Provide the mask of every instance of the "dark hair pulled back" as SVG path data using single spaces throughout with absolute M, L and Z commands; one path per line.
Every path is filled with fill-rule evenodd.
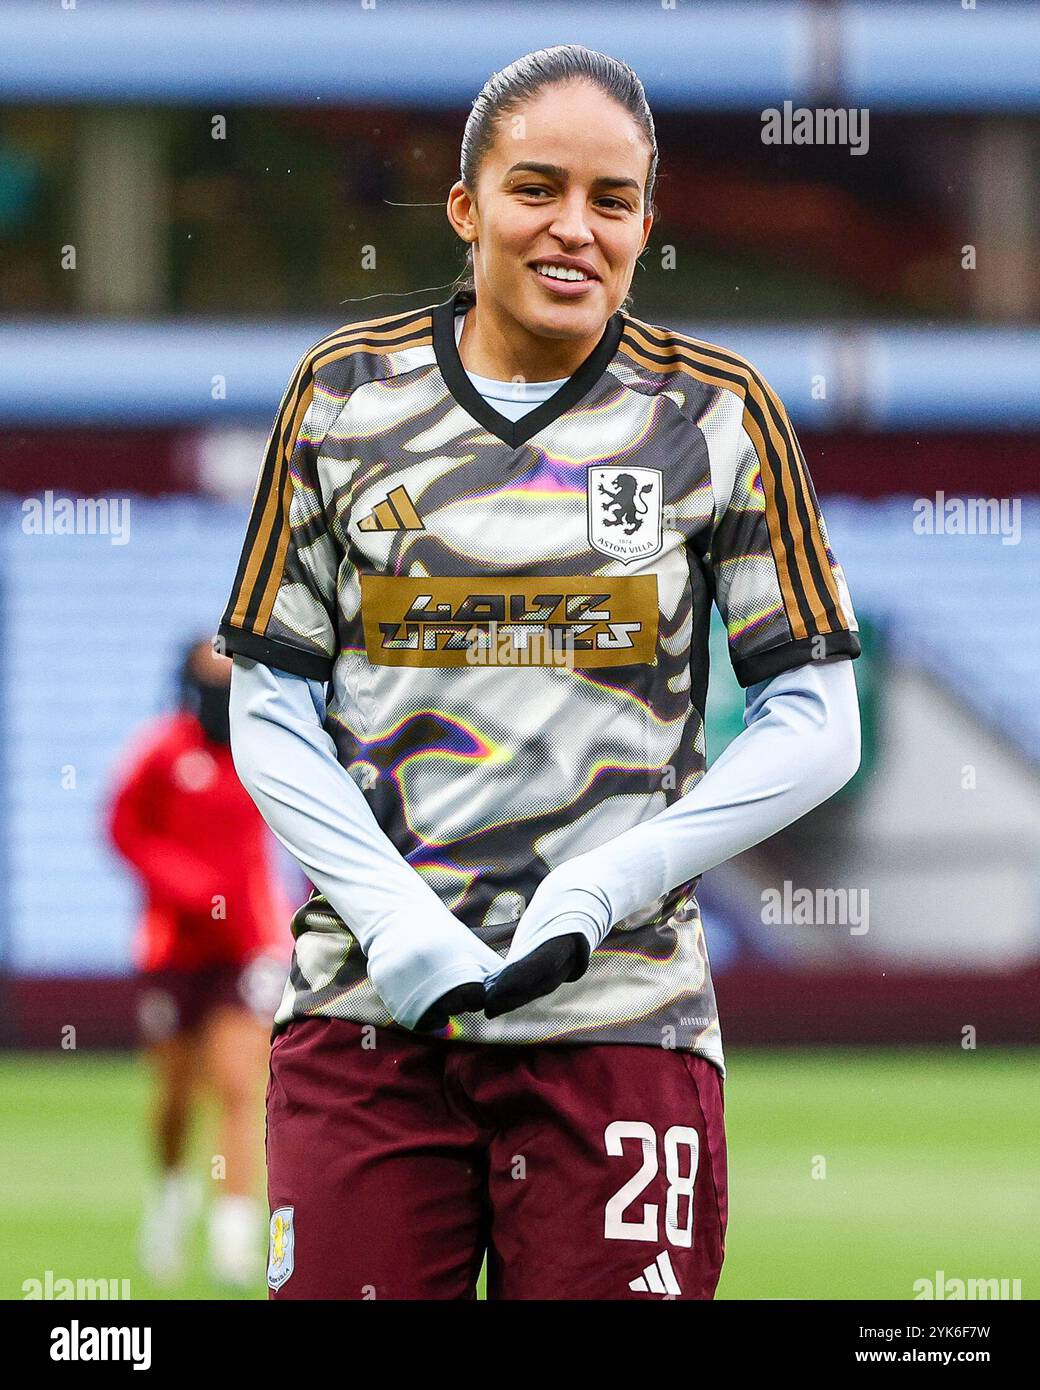
M 460 176 L 470 193 L 474 195 L 481 166 L 496 137 L 500 120 L 548 87 L 580 79 L 594 85 L 617 102 L 634 118 L 650 147 L 651 157 L 644 197 L 647 212 L 655 213 L 653 198 L 658 164 L 658 150 L 653 119 L 642 83 L 634 70 L 622 61 L 578 44 L 553 46 L 525 54 L 489 78 L 475 100 L 465 126 L 461 149 Z M 472 246 L 467 248 L 466 266 L 454 283 L 453 290 L 465 290 L 471 298 L 475 296 Z

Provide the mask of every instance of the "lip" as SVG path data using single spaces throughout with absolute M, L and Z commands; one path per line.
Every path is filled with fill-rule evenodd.
M 556 257 L 548 257 L 529 263 L 529 267 L 540 285 L 562 297 L 579 297 L 589 292 L 599 279 L 592 268 L 585 262 Z M 591 278 L 584 281 L 557 280 L 540 275 L 536 267 L 542 263 L 581 270 Z

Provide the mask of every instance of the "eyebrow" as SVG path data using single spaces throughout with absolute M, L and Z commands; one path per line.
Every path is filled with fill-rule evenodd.
M 535 162 L 524 161 L 513 165 L 507 172 L 507 177 L 513 173 L 525 171 L 540 173 L 563 182 L 567 182 L 569 176 L 566 170 L 559 166 Z M 637 181 L 630 178 L 618 178 L 603 175 L 598 177 L 593 181 L 596 185 L 616 188 L 625 187 L 640 192 L 640 186 Z

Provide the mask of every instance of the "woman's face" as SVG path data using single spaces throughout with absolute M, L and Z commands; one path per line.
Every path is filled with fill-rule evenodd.
M 595 336 L 624 299 L 653 220 L 644 213 L 643 193 L 652 153 L 639 127 L 627 111 L 598 88 L 583 82 L 552 86 L 498 121 L 496 141 L 481 165 L 474 200 L 459 181 L 449 197 L 449 216 L 459 233 L 474 244 L 474 272 L 478 296 L 494 299 L 532 333 L 561 338 Z M 579 263 L 588 280 L 553 280 L 536 267 L 560 259 Z

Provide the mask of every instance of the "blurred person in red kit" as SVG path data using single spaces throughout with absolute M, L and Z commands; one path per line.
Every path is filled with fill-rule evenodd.
M 137 736 L 122 763 L 109 810 L 110 839 L 140 877 L 145 899 L 133 953 L 139 974 L 138 1023 L 157 1080 L 152 1125 L 159 1176 L 147 1199 L 141 1230 L 141 1264 L 154 1279 L 171 1283 L 182 1276 L 190 1230 L 202 1204 L 202 1185 L 187 1171 L 186 1154 L 192 1112 L 201 1082 L 213 1091 L 219 1110 L 218 1154 L 224 1159 L 222 1178 L 208 1213 L 208 1251 L 211 1273 L 221 1282 L 244 1287 L 254 1283 L 262 1267 L 264 1212 L 256 1197 L 263 1084 L 272 1018 L 287 976 L 290 942 L 281 940 L 288 902 L 274 866 L 270 834 L 234 770 L 230 746 L 228 704 L 231 661 L 202 640 L 187 649 L 179 674 L 180 709 L 155 721 Z

